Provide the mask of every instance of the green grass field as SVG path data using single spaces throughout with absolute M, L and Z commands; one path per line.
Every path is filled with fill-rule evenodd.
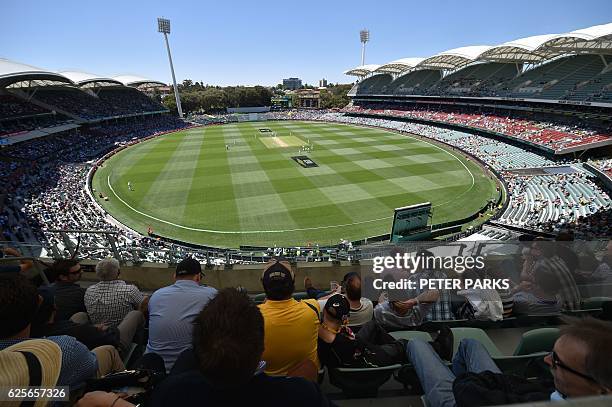
M 251 122 L 198 128 L 162 136 L 125 149 L 109 159 L 94 175 L 93 188 L 110 199 L 98 201 L 114 217 L 131 228 L 144 233 L 150 225 L 155 233 L 180 240 L 212 246 L 235 247 L 241 245 L 304 245 L 308 243 L 335 244 L 342 238 L 353 240 L 390 232 L 393 208 L 428 201 L 432 202 L 434 224 L 462 218 L 480 209 L 491 197 L 496 196 L 495 183 L 475 164 L 454 153 L 415 138 L 375 129 L 337 124 L 300 122 Z M 303 168 L 290 157 L 305 154 L 319 165 L 314 168 Z M 313 152 L 299 153 L 301 144 L 312 144 Z M 277 135 L 275 142 L 272 135 L 259 132 L 258 128 L 269 128 Z M 134 190 L 127 189 L 130 181 Z

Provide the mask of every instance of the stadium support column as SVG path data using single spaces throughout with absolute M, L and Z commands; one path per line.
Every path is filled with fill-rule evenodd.
M 174 71 L 170 48 L 169 44 L 168 35 L 170 32 L 170 22 L 168 19 L 158 18 L 158 31 L 164 35 L 170 65 L 173 82 L 176 103 L 178 114 L 182 119 L 183 115 L 182 108 Z

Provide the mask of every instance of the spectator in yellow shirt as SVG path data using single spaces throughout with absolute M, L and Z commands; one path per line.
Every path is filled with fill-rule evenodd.
M 264 351 L 262 359 L 267 362 L 266 373 L 270 375 L 285 376 L 300 376 L 316 381 L 316 373 L 319 367 L 317 352 L 317 345 L 320 309 L 316 300 L 305 300 L 298 302 L 292 297 L 295 287 L 295 277 L 288 262 L 275 260 L 265 265 L 261 280 L 266 296 L 266 301 L 259 306 L 264 319 Z

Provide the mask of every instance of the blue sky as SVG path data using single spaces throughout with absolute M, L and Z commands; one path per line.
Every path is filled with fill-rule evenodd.
M 284 77 L 295 76 L 313 84 L 323 77 L 333 82 L 351 83 L 352 78 L 343 75 L 342 71 L 360 64 L 359 30 L 367 27 L 372 33 L 366 54 L 366 63 L 383 63 L 404 57 L 429 56 L 445 50 L 468 45 L 492 45 L 531 35 L 565 32 L 594 25 L 612 22 L 612 4 L 610 0 L 551 1 L 547 0 L 430 1 L 346 1 L 342 0 L 276 1 L 259 0 L 205 1 L 131 1 L 66 1 L 0 0 L 0 57 L 6 58 L 52 70 L 81 70 L 104 75 L 137 74 L 167 82 L 171 81 L 163 37 L 157 33 L 156 18 L 162 15 L 172 20 L 172 33 L 170 37 L 177 80 L 190 79 L 216 85 L 253 84 L 269 85 L 279 83 Z

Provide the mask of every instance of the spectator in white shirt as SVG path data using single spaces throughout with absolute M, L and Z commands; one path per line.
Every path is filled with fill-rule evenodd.
M 350 309 L 348 325 L 353 328 L 359 327 L 373 319 L 373 304 L 371 300 L 362 296 L 361 285 L 361 277 L 356 271 L 345 274 L 343 282 L 346 297 L 350 305 Z

